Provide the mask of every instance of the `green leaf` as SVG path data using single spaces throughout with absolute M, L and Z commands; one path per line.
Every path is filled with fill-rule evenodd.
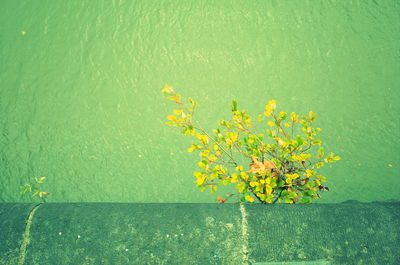
M 39 178 L 35 178 L 36 182 L 39 184 L 44 182 L 45 178 L 46 177 L 41 177 Z
M 272 131 L 273 130 L 267 129 L 266 131 L 267 135 L 271 138 L 274 138 Z
M 302 145 L 304 141 L 303 142 L 303 138 L 299 135 L 297 135 L 296 139 L 298 146 Z
M 312 199 L 308 197 L 302 197 L 300 201 L 300 202 L 304 204 L 311 203 L 312 201 Z
M 320 178 L 320 181 L 325 182 L 327 181 L 327 178 L 323 176 L 320 176 L 319 180 Z
M 286 119 L 287 115 L 287 113 L 285 112 L 279 112 L 278 117 L 278 121 L 282 121 Z
M 236 100 L 232 100 L 232 111 L 237 111 L 237 101 Z
M 307 195 L 311 196 L 315 193 L 314 192 L 313 190 L 309 190 L 304 193 Z
M 281 179 L 280 178 L 278 185 L 276 186 L 281 187 L 284 185 L 285 185 L 285 181 Z
M 25 186 L 21 186 L 21 189 L 20 194 L 25 194 L 26 192 L 30 192 L 32 188 L 31 185 L 27 184 L 23 185 Z
M 318 153 L 321 158 L 324 156 L 324 147 L 321 147 L 318 149 Z
M 275 188 L 277 186 L 276 181 L 275 177 L 274 179 L 273 177 L 270 182 L 270 186 L 273 188 Z

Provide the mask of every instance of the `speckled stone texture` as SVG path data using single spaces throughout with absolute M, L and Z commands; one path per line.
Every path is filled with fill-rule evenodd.
M 5 264 L 9 265 L 17 263 L 19 257 L 20 247 L 22 243 L 25 227 L 25 223 L 28 218 L 30 211 L 38 204 L 14 203 L 0 203 L 0 264 Z
M 76 204 L 45 204 L 37 211 L 31 227 L 31 241 L 27 254 L 27 264 L 165 264 L 240 264 L 242 259 L 241 246 L 241 217 L 238 205 L 198 204 L 117 204 L 95 203 L 89 204 L 80 203 Z
M 260 205 L 252 205 L 247 208 L 248 216 L 249 246 L 251 259 L 258 262 L 271 261 L 287 262 L 292 261 L 321 260 L 329 261 L 333 264 L 363 264 L 367 265 L 400 264 L 400 202 L 379 202 L 369 203 L 349 202 L 338 204 L 281 205 L 264 206 Z
M 30 210 L 36 205 L 26 204 L 0 204 L 0 234 L 1 238 L 0 251 L 2 264 L 17 264 L 18 257 L 25 254 L 25 264 L 33 265 L 60 264 L 226 264 L 230 265 L 241 264 L 295 265 L 338 264 L 400 264 L 400 219 L 400 202 L 380 202 L 368 203 L 350 202 L 337 204 L 281 205 L 197 204 L 136 204 L 114 203 L 46 203 L 39 206 L 32 218 L 26 252 L 19 253 L 24 231 L 24 224 L 28 217 Z

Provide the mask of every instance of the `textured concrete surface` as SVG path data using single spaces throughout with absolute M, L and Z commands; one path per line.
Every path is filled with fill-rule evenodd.
M 322 128 L 321 137 L 327 154 L 331 151 L 341 156 L 342 160 L 331 168 L 327 167 L 321 173 L 328 177 L 330 192 L 324 193 L 323 202 L 330 203 L 353 199 L 368 202 L 395 198 L 400 200 L 400 136 L 400 76 L 399 71 L 400 23 L 399 0 L 322 0 L 318 1 L 246 0 L 74 0 L 0 0 L 0 202 L 28 202 L 30 196 L 21 196 L 16 190 L 34 177 L 46 176 L 44 190 L 50 192 L 47 202 L 113 202 L 196 203 L 215 202 L 217 196 L 198 192 L 192 173 L 197 170 L 198 154 L 187 155 L 186 149 L 197 139 L 180 135 L 179 130 L 165 125 L 166 118 L 178 105 L 166 101 L 160 92 L 165 83 L 171 84 L 185 97 L 189 96 L 198 101 L 195 117 L 207 131 L 215 128 L 219 120 L 231 117 L 230 107 L 232 99 L 237 99 L 240 109 L 247 109 L 254 119 L 269 100 L 277 99 L 279 111 L 307 114 L 310 110 L 319 114 L 315 126 Z M 260 133 L 269 127 L 263 121 Z M 219 190 L 217 195 L 226 196 L 226 192 Z M 377 180 L 377 176 L 384 176 L 384 181 Z
M 239 205 L 192 204 L 88 204 L 46 204 L 38 210 L 32 223 L 31 232 L 31 241 L 27 254 L 27 264 L 182 264 L 240 264 L 243 257 L 241 250 L 242 245 L 241 230 L 241 220 Z
M 373 203 L 366 203 L 351 202 L 338 204 L 283 205 L 274 205 L 267 207 L 260 205 L 253 205 L 246 207 L 248 214 L 249 248 L 252 261 L 277 261 L 284 262 L 293 261 L 324 260 L 329 261 L 333 264 L 363 264 L 370 265 L 375 264 L 379 265 L 386 264 L 400 264 L 400 206 L 399 202 Z
M 38 204 L 28 204 L 22 203 L 18 204 L 14 203 L 0 203 L 0 264 L 17 264 L 19 258 L 20 250 L 20 246 L 22 245 L 25 228 L 26 227 L 25 223 L 28 218 L 30 211 Z
M 51 265 L 56 264 L 219 264 L 290 265 L 371 264 L 400 264 L 400 222 L 399 218 L 400 202 L 387 202 L 365 203 L 352 202 L 337 204 L 287 205 L 195 204 L 134 204 L 112 203 L 45 203 L 31 211 L 35 205 L 19 204 L 0 204 L 0 235 L 3 242 L 7 243 L 0 245 L 1 264 Z M 21 247 L 25 241 L 26 248 Z M 28 217 L 31 210 L 30 221 Z

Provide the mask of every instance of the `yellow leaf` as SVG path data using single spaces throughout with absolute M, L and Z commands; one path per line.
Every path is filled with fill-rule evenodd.
M 187 149 L 187 152 L 194 152 L 192 151 L 196 150 L 196 148 L 193 144 L 191 147 Z
M 232 142 L 236 142 L 238 138 L 238 133 L 236 132 L 230 132 L 229 131 L 228 136 L 232 141 Z
M 245 187 L 244 183 L 240 183 L 236 185 L 236 189 L 237 188 L 239 192 L 243 192 L 245 188 Z
M 195 177 L 199 177 L 203 174 L 200 172 L 195 172 L 193 174 Z
M 266 111 L 265 110 L 264 115 L 268 117 L 272 115 L 272 111 Z
M 254 202 L 254 198 L 248 195 L 247 196 L 246 194 L 245 199 L 250 202 Z
M 232 174 L 231 177 L 230 182 L 232 183 L 236 183 L 238 180 L 238 176 L 236 174 Z
M 170 94 L 174 92 L 174 91 L 173 87 L 167 84 L 166 83 L 164 87 L 161 91 L 161 92 L 165 92 Z
M 217 157 L 214 155 L 212 155 L 207 158 L 211 161 L 209 162 L 213 162 L 217 160 Z
M 243 167 L 244 166 L 240 165 L 236 167 L 235 170 L 238 171 L 243 171 Z
M 283 147 L 285 148 L 290 144 L 280 139 L 279 141 L 278 139 L 278 144 Z
M 207 165 L 201 161 L 196 164 L 201 168 L 206 169 L 206 167 Z
M 292 112 L 290 117 L 293 123 L 297 123 L 299 116 L 294 112 Z
M 309 154 L 302 154 L 300 155 L 293 155 L 292 158 L 293 160 L 298 161 L 305 161 L 311 157 L 311 155 Z
M 314 176 L 317 172 L 313 170 L 307 169 L 306 171 L 306 175 L 308 178 Z
M 201 186 L 204 182 L 207 176 L 207 175 L 200 172 L 194 172 L 194 176 L 196 177 L 196 182 L 197 186 Z
M 272 192 L 272 188 L 269 184 L 268 186 L 267 184 L 266 189 L 267 194 L 271 194 Z
M 241 178 L 247 181 L 247 180 L 249 176 L 244 172 L 240 172 L 240 174 Z
M 287 179 L 288 178 L 295 179 L 299 177 L 299 174 L 295 173 L 293 174 L 286 174 Z
M 207 157 L 209 155 L 210 151 L 211 150 L 205 150 L 201 152 L 200 151 L 200 156 L 205 157 Z
M 253 187 L 257 186 L 259 184 L 256 182 L 252 181 L 251 183 L 250 181 L 250 186 Z
M 167 99 L 169 99 L 173 101 L 175 101 L 179 103 L 180 103 L 181 99 L 181 95 L 177 94 L 176 94 L 173 96 L 167 97 Z
M 196 137 L 200 140 L 202 144 L 206 145 L 208 142 L 208 137 L 207 135 L 203 135 L 199 133 L 196 133 Z
M 268 102 L 268 104 L 270 107 L 273 112 L 276 108 L 277 101 L 276 100 L 272 100 Z
M 177 117 L 173 115 L 169 115 L 167 118 L 167 119 L 172 121 L 175 122 L 177 121 Z
M 45 195 L 50 194 L 47 192 L 39 192 L 39 197 L 42 198 L 44 194 Z
M 173 110 L 173 112 L 174 114 L 179 116 L 182 115 L 183 111 L 182 109 L 177 109 L 179 110 Z

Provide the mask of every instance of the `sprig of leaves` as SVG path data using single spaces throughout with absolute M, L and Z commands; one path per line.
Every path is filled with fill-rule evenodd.
M 48 193 L 50 192 L 43 191 L 41 190 L 40 185 L 40 184 L 44 183 L 44 182 L 46 178 L 44 177 L 38 177 L 40 178 L 34 177 L 34 182 L 31 184 L 26 184 L 20 187 L 20 194 L 31 194 L 31 198 L 32 197 L 38 196 L 41 200 L 45 202 L 45 196 L 50 194 Z
M 299 115 L 294 112 L 289 114 L 283 111 L 277 112 L 277 100 L 272 100 L 267 103 L 262 114 L 257 115 L 257 119 L 253 121 L 246 110 L 239 110 L 237 101 L 233 100 L 231 106 L 232 116 L 231 120 L 221 120 L 218 127 L 209 133 L 199 126 L 193 117 L 197 104 L 191 97 L 186 104 L 181 95 L 176 93 L 172 86 L 167 85 L 161 90 L 168 99 L 174 101 L 180 108 L 173 110 L 173 114 L 167 117 L 168 125 L 181 128 L 181 132 L 185 135 L 196 137 L 196 141 L 188 148 L 188 152 L 199 151 L 200 160 L 197 164 L 200 170 L 195 172 L 196 184 L 202 192 L 207 188 L 213 193 L 218 190 L 218 186 L 234 183 L 242 201 L 254 202 L 256 198 L 260 203 L 273 203 L 277 202 L 292 203 L 310 203 L 314 199 L 320 198 L 320 192 L 330 190 L 323 183 L 327 181 L 326 177 L 321 175 L 317 170 L 329 163 L 334 163 L 341 159 L 333 153 L 326 155 L 321 140 L 316 138 L 321 129 L 313 126 L 318 114 L 309 111 L 308 115 Z M 217 197 L 218 202 L 224 202 L 233 195 L 231 193 L 227 198 Z M 259 133 L 258 127 L 265 124 L 267 128 Z M 244 160 L 249 162 L 248 168 L 240 161 Z M 316 146 L 319 146 L 318 151 L 314 150 Z

